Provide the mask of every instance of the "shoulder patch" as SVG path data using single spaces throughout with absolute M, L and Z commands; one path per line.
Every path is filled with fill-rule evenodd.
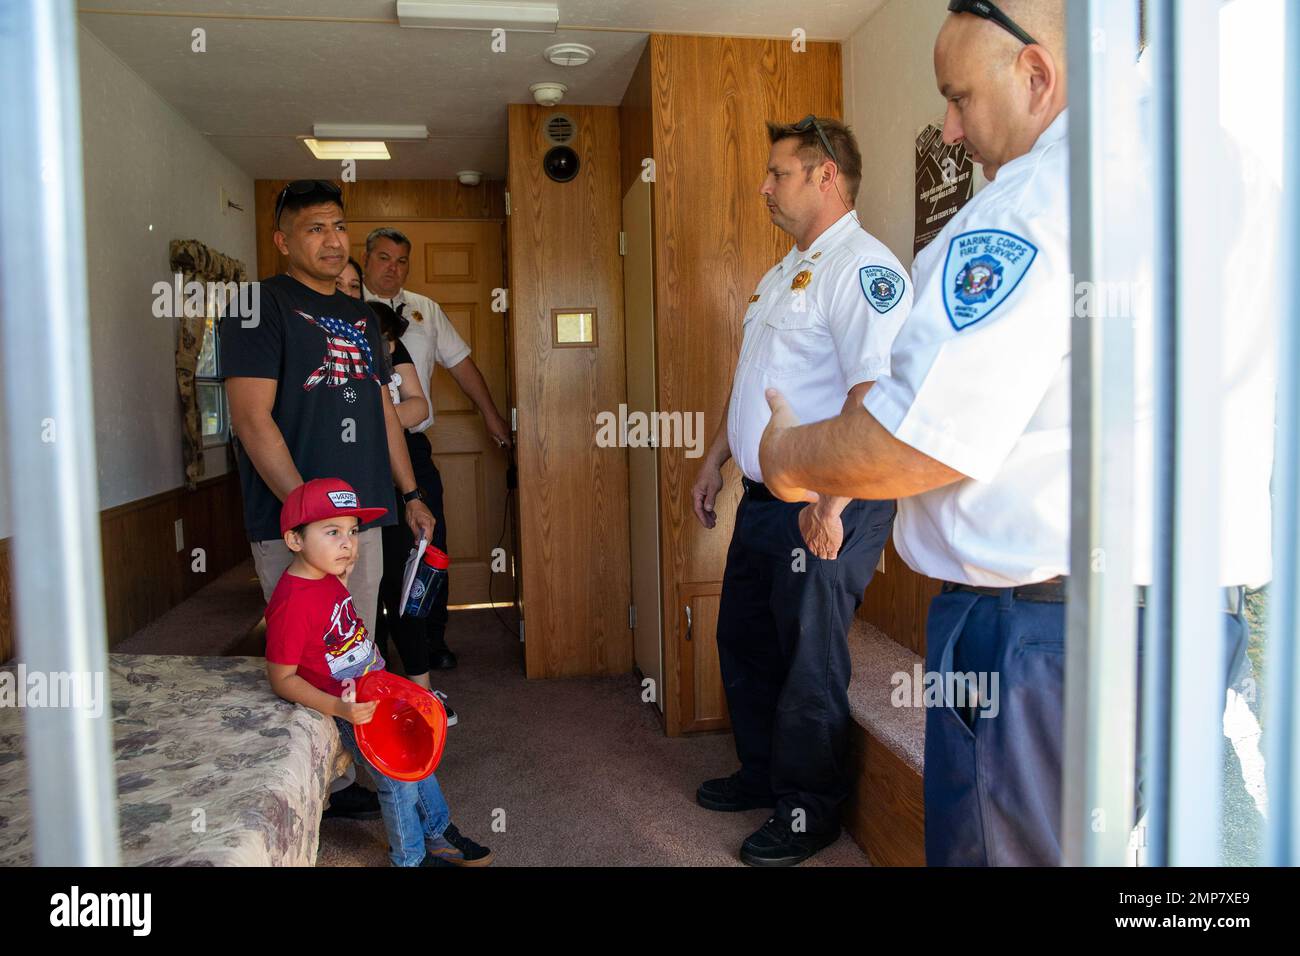
M 895 271 L 886 267 L 876 265 L 863 267 L 859 271 L 860 286 L 867 301 L 879 314 L 885 314 L 892 310 L 902 299 L 906 286 L 905 280 Z
M 964 233 L 953 238 L 950 243 L 943 273 L 945 307 L 951 324 L 959 331 L 984 319 L 1008 299 L 1028 272 L 1037 255 L 1037 246 L 1010 232 L 990 229 Z

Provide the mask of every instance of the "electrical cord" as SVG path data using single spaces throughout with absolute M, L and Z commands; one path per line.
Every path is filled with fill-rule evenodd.
M 500 549 L 505 537 L 512 510 L 512 504 L 513 500 L 511 482 L 508 476 L 505 500 L 503 510 L 503 522 L 502 529 L 494 550 Z M 505 630 L 513 637 L 518 637 L 517 631 L 509 626 L 498 610 L 492 592 L 492 585 L 495 575 L 489 562 L 488 597 L 494 615 Z M 514 581 L 514 601 L 518 610 L 518 567 L 516 563 L 515 574 L 511 576 Z M 511 462 L 508 468 L 508 475 L 514 471 L 515 466 L 511 455 Z

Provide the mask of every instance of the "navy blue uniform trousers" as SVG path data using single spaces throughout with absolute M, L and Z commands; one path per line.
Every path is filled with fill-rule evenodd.
M 807 833 L 827 832 L 839 826 L 839 810 L 851 788 L 850 719 L 847 691 L 852 674 L 846 636 L 891 529 L 895 511 L 894 501 L 852 501 L 841 514 L 845 538 L 837 560 L 821 560 L 810 553 L 799 529 L 798 516 L 804 504 L 761 499 L 748 492 L 740 501 L 724 574 L 717 633 L 721 671 L 741 768 L 741 785 L 753 794 L 774 794 L 777 816 L 789 823 L 801 818 Z
M 938 675 L 947 689 L 950 673 L 998 675 L 998 698 L 981 717 L 979 708 L 955 709 L 952 699 L 927 709 L 924 774 L 925 834 L 927 866 L 1053 866 L 1061 863 L 1062 762 L 1064 722 L 1065 604 L 1018 600 L 1008 588 L 995 596 L 963 591 L 944 592 L 932 600 L 927 623 L 927 674 Z M 1244 610 L 1223 616 L 1225 672 L 1230 686 L 1243 659 L 1248 633 Z M 1138 609 L 1139 667 L 1145 614 Z M 1141 811 L 1142 760 L 1139 756 L 1137 802 Z M 1141 726 L 1136 741 L 1141 754 Z

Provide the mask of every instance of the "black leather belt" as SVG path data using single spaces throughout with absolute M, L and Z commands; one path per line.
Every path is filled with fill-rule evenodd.
M 746 494 L 756 501 L 779 501 L 779 499 L 768 490 L 764 484 L 742 477 L 742 486 Z
M 1010 589 L 1015 600 L 1034 601 L 1044 603 L 1064 603 L 1066 599 L 1067 580 L 1066 576 L 1059 576 L 1048 581 L 1006 588 L 983 587 L 952 582 L 942 582 L 942 591 L 946 593 L 957 591 L 963 591 L 985 595 L 1000 596 Z
M 1068 579 L 1064 575 L 1047 581 L 1010 588 L 1015 599 L 1045 603 L 1065 603 Z M 1241 613 L 1244 603 L 1244 587 L 1224 587 L 1224 608 L 1227 613 L 1235 615 Z M 942 582 L 942 592 L 963 591 L 992 596 L 999 596 L 1009 589 L 976 586 L 950 582 Z M 1140 608 L 1146 607 L 1149 599 L 1149 587 L 1138 586 L 1136 605 Z

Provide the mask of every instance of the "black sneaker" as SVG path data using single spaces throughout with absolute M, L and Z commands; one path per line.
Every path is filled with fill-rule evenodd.
M 455 726 L 458 722 L 458 716 L 454 709 L 449 705 L 447 695 L 441 691 L 433 689 L 432 693 L 442 704 L 446 714 L 448 727 Z
M 482 867 L 492 864 L 493 854 L 489 849 L 474 842 L 460 833 L 453 823 L 448 825 L 439 839 L 427 841 L 427 854 L 421 866 L 445 866 Z
M 323 811 L 322 818 L 341 818 L 361 820 L 370 820 L 379 819 L 382 815 L 377 794 L 354 782 L 347 787 L 330 795 L 328 808 Z
M 740 784 L 740 775 L 738 771 L 729 777 L 706 780 L 697 790 L 696 798 L 699 805 L 710 810 L 722 812 L 732 812 L 775 807 L 775 801 L 771 794 L 756 794 L 742 788 Z
M 800 864 L 839 839 L 841 829 L 838 824 L 833 829 L 819 833 L 799 833 L 792 830 L 789 823 L 774 816 L 768 819 L 761 828 L 744 841 L 740 853 L 740 860 L 747 865 L 759 867 L 782 867 Z

